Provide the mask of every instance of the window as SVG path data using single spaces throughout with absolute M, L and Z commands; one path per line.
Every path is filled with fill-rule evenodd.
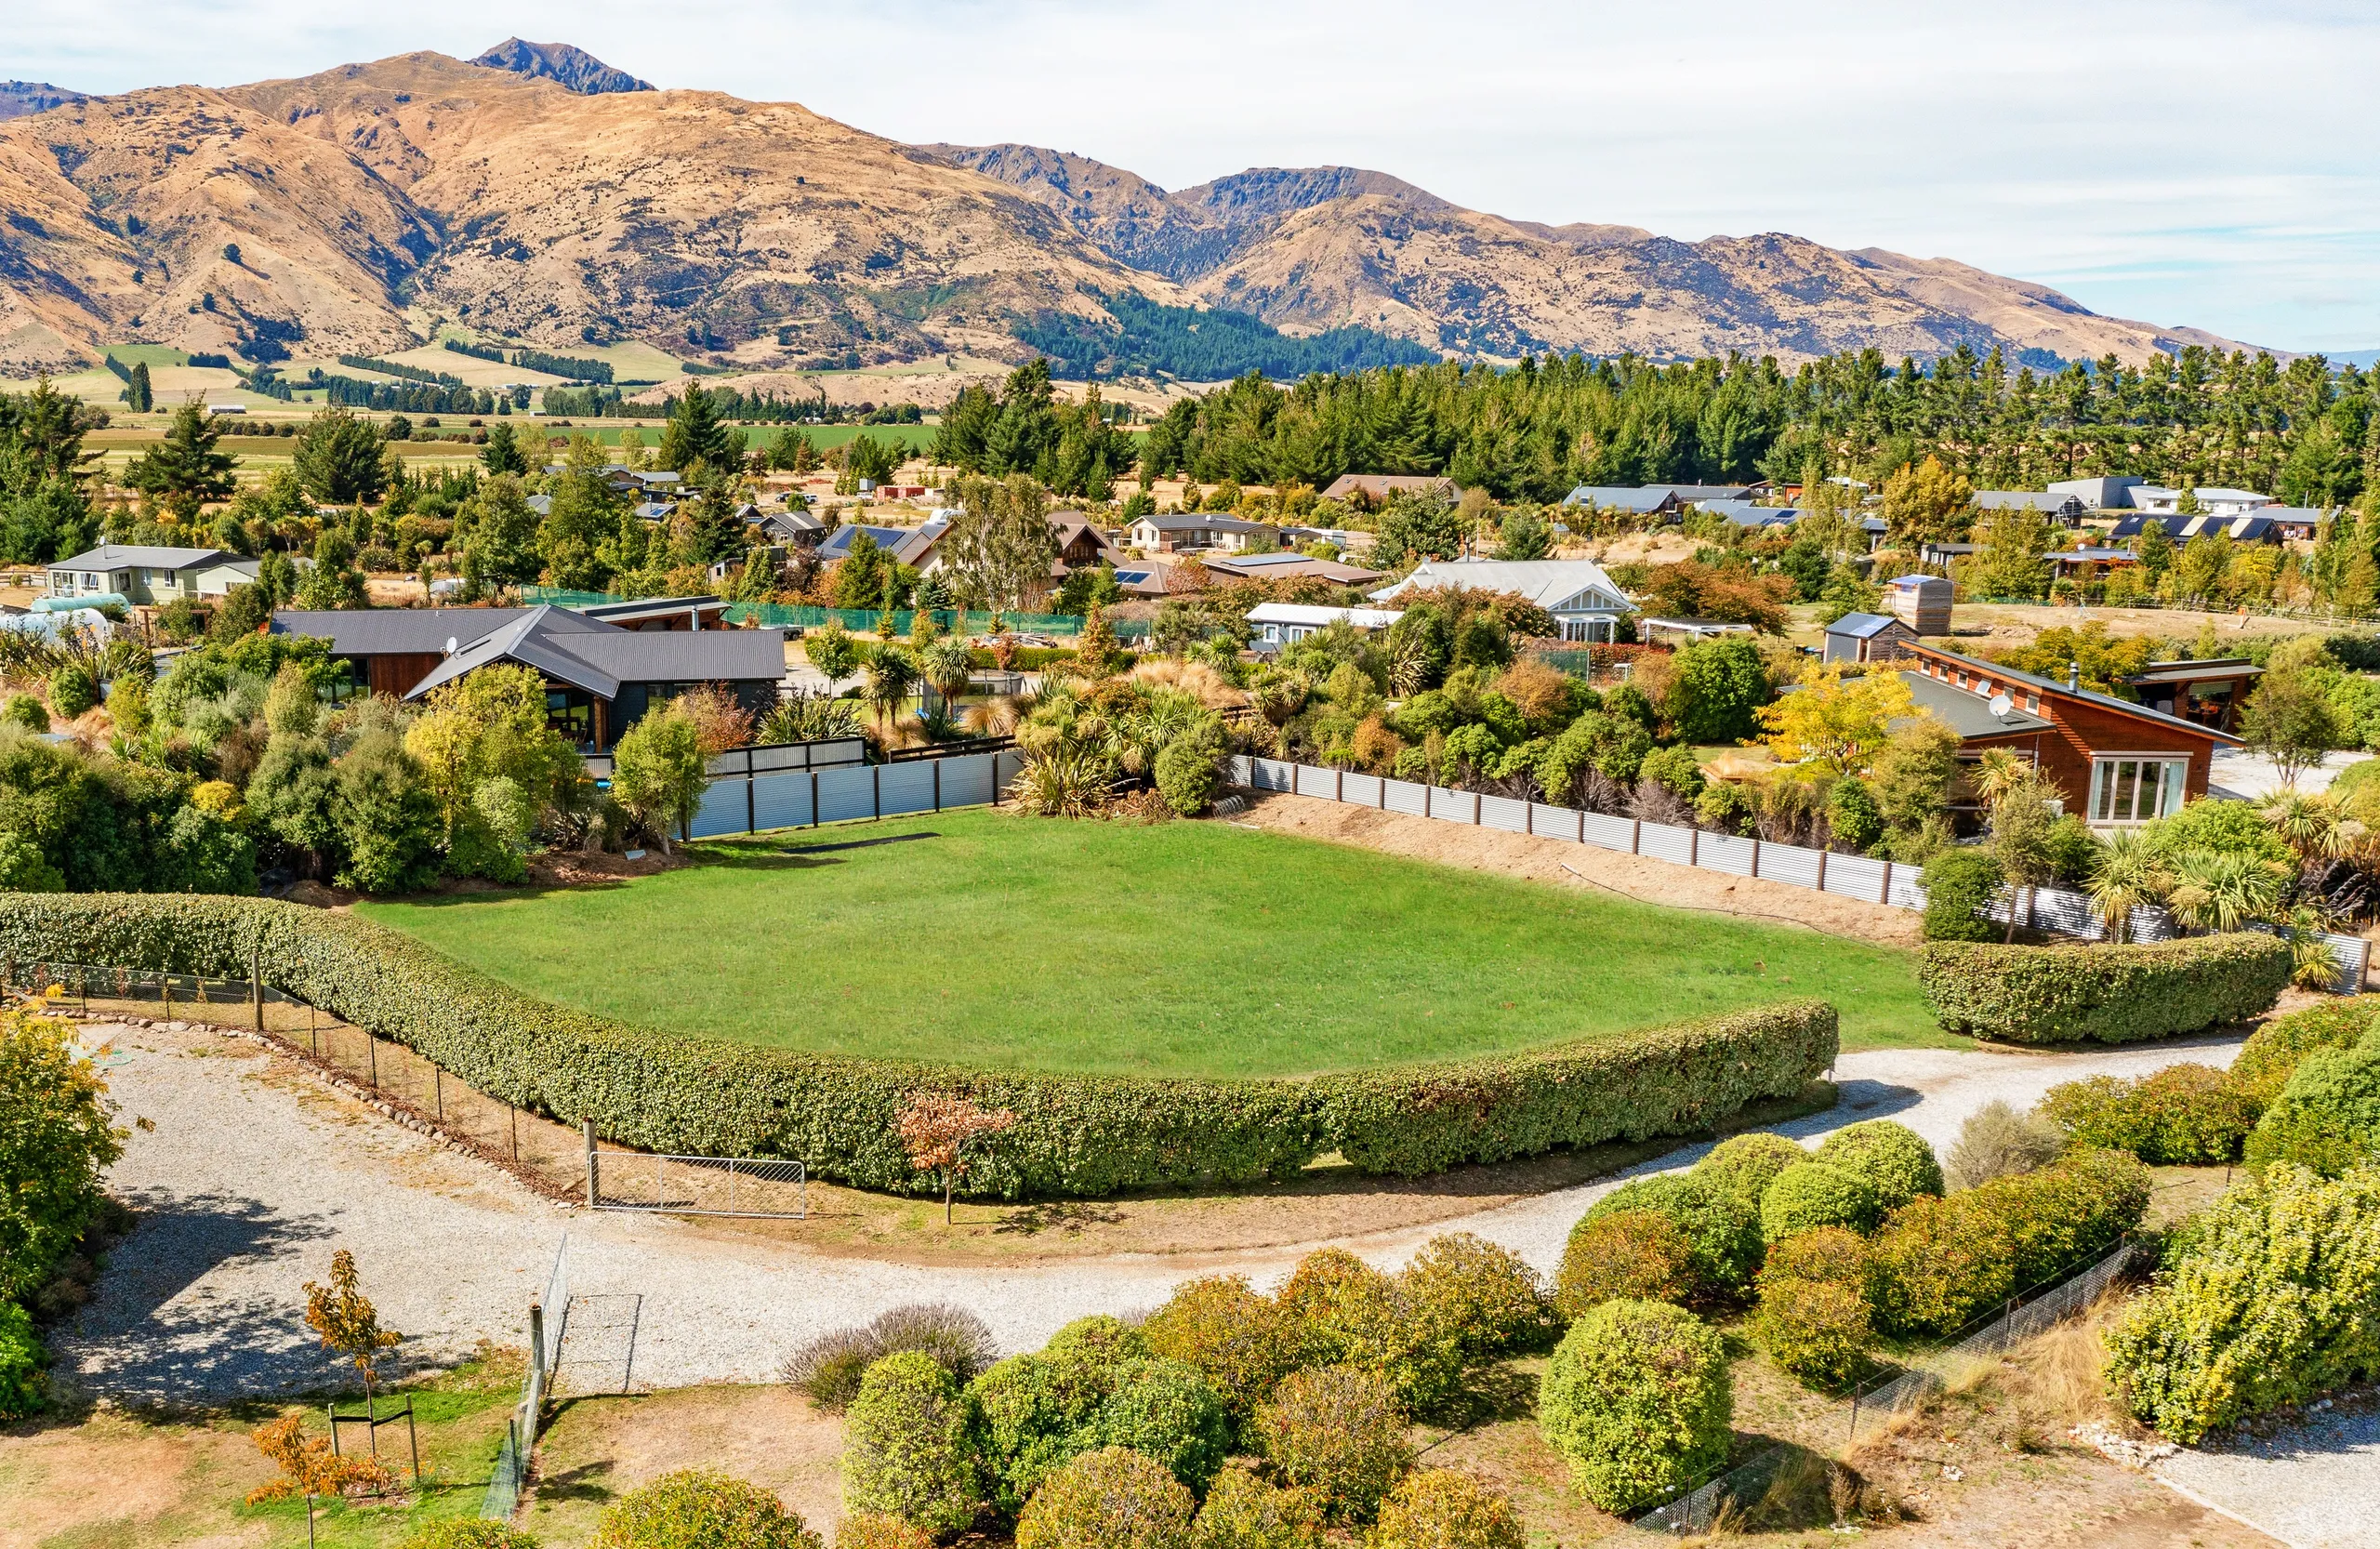
M 2114 757 L 2094 761 L 2089 807 L 2091 823 L 2096 826 L 2125 825 L 2148 822 L 2178 810 L 2183 801 L 2188 769 L 2188 758 Z

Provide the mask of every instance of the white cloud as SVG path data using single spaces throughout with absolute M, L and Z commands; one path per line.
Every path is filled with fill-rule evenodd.
M 656 83 L 795 100 L 870 131 L 909 140 L 1022 140 L 1076 150 L 1179 187 L 1253 165 L 1357 164 L 1391 172 L 1459 202 L 1529 219 L 1628 222 L 1681 237 L 1782 229 L 1831 244 L 1944 256 L 2062 286 L 2094 309 L 2298 348 L 2380 343 L 2380 119 L 2360 105 L 2380 57 L 2380 8 L 2347 4 L 2021 0 L 1954 9 L 1851 0 L 1808 5 L 1698 0 L 1658 6 L 1517 0 L 1134 4 L 1128 0 L 873 0 L 526 3 L 498 11 L 439 0 L 373 12 L 279 0 L 17 0 L 8 73 L 99 91 L 185 80 L 222 86 L 428 46 L 468 57 L 508 33 L 574 43 Z

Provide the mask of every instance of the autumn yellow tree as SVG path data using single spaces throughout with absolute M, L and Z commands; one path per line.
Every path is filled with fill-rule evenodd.
M 913 1172 L 937 1172 L 944 1185 L 946 1225 L 952 1218 L 954 1180 L 964 1173 L 967 1162 L 963 1153 L 966 1143 L 976 1136 L 1001 1132 L 1016 1124 L 1018 1116 L 1008 1110 L 986 1109 L 962 1095 L 923 1092 L 912 1095 L 899 1118 L 896 1126 Z
M 1841 663 L 1805 669 L 1797 686 L 1757 712 L 1772 753 L 1781 763 L 1803 764 L 1837 775 L 1861 774 L 1890 735 L 1892 722 L 1917 714 L 1910 689 L 1896 671 L 1884 670 L 1851 675 Z
M 1974 499 L 1971 483 L 1930 455 L 1920 463 L 1905 465 L 1885 481 L 1881 512 L 1888 525 L 1890 542 L 1897 548 L 1911 549 L 1924 542 L 1950 539 L 1962 525 Z

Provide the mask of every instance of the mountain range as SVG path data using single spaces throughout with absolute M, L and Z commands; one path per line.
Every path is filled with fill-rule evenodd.
M 1454 357 L 1501 359 L 1544 349 L 1678 359 L 1742 350 L 1792 363 L 1850 348 L 1931 358 L 1964 344 L 2040 367 L 2113 353 L 2132 362 L 2189 343 L 2241 348 L 2207 332 L 2101 317 L 2055 290 L 1945 259 L 1835 249 L 1781 232 L 1686 243 L 1624 225 L 1544 225 L 1467 209 L 1386 174 L 1350 167 L 1255 168 L 1177 192 L 1083 156 L 1027 145 L 903 145 L 787 104 L 653 86 L 570 46 L 511 39 L 471 62 L 424 52 L 227 89 L 173 86 L 100 97 L 25 82 L 0 89 L 0 368 L 14 374 L 86 364 L 104 344 L 135 339 L 264 360 L 400 351 L 449 325 L 552 348 L 638 338 L 681 357 L 750 372 L 945 358 L 1024 359 L 1019 331 L 1119 329 L 1109 300 L 1130 291 L 1160 308 L 1230 308 L 1291 335 L 1366 329 Z

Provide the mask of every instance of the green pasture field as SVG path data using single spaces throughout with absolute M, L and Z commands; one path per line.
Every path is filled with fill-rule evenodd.
M 1949 1044 L 1923 1002 L 1910 954 L 1801 930 L 1673 909 L 1213 822 L 1155 825 L 1047 820 L 983 809 L 699 845 L 700 865 L 603 887 L 473 894 L 358 906 L 357 910 L 540 998 L 627 1020 L 744 1042 L 833 1053 L 1102 1073 L 1284 1076 L 1516 1050 L 1815 994 L 1841 1008 L 1845 1045 Z

